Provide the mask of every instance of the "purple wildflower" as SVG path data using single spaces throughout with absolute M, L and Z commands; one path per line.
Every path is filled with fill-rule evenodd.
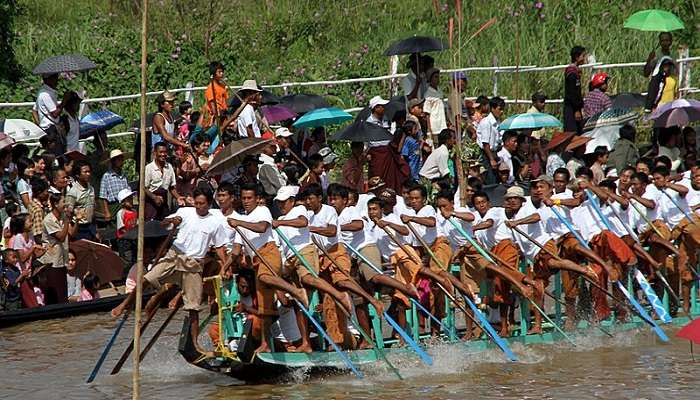
M 538 9 L 542 9 L 544 6 L 543 2 L 539 1 L 537 1 L 534 5 L 535 8 Z

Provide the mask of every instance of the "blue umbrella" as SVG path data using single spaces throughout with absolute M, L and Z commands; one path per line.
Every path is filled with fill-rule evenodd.
M 120 116 L 108 110 L 100 110 L 84 116 L 80 121 L 80 132 L 81 136 L 86 135 L 98 130 L 107 130 L 120 124 L 124 123 L 124 119 Z
M 352 115 L 336 107 L 328 107 L 326 108 L 322 108 L 316 109 L 307 113 L 298 119 L 293 125 L 294 127 L 301 128 L 311 128 L 328 125 L 338 124 L 347 121 L 352 120 Z
M 511 130 L 532 129 L 536 129 L 548 127 L 561 127 L 562 125 L 560 121 L 555 117 L 549 114 L 543 113 L 525 113 L 521 114 L 516 114 L 511 116 L 502 122 L 499 126 L 499 130 Z

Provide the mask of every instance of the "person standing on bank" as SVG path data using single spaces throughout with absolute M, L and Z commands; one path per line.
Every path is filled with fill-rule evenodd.
M 91 180 L 92 167 L 86 160 L 76 160 L 74 172 L 75 182 L 67 192 L 65 200 L 65 205 L 70 214 L 74 217 L 78 225 L 78 230 L 74 237 L 75 240 L 83 239 L 96 240 L 97 236 L 96 227 L 94 223 L 94 215 L 96 198 L 94 189 L 90 182 Z
M 51 193 L 49 199 L 50 213 L 44 217 L 42 238 L 46 243 L 46 253 L 38 260 L 42 263 L 48 265 L 43 272 L 46 279 L 44 290 L 46 304 L 58 304 L 67 302 L 67 274 L 66 266 L 68 261 L 69 239 L 77 233 L 78 225 L 73 222 L 71 211 L 66 209 L 64 198 L 61 194 Z
M 171 112 L 174 108 L 176 98 L 175 94 L 166 90 L 157 97 L 158 112 L 153 117 L 151 139 L 151 145 L 149 150 L 154 150 L 156 144 L 163 142 L 175 146 L 180 146 L 186 149 L 190 149 L 189 144 L 176 139 L 174 119 Z M 149 151 L 146 158 L 151 156 Z
M 178 193 L 176 189 L 176 179 L 173 166 L 167 162 L 168 152 L 167 147 L 165 143 L 157 143 L 154 148 L 154 154 L 153 161 L 146 165 L 144 176 L 144 186 L 146 190 L 145 220 L 161 220 L 168 214 L 169 208 L 167 198 L 168 191 L 176 200 L 178 205 L 185 205 L 185 198 Z
M 584 122 L 582 112 L 584 104 L 581 85 L 581 70 L 579 66 L 585 63 L 587 56 L 586 49 L 581 46 L 575 46 L 570 50 L 571 63 L 565 68 L 564 91 L 564 105 L 563 109 L 564 125 L 564 132 L 573 132 L 579 135 L 583 133 L 583 128 Z
M 105 221 L 110 221 L 120 207 L 120 201 L 118 201 L 118 195 L 123 189 L 130 189 L 128 179 L 123 174 L 122 169 L 125 158 L 124 153 L 118 149 L 110 151 L 110 169 L 101 177 L 99 199 Z

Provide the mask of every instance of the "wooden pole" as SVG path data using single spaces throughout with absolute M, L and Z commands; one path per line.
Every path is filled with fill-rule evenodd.
M 144 179 L 146 151 L 146 108 L 147 98 L 146 94 L 147 90 L 147 39 L 148 17 L 148 0 L 142 0 L 142 20 L 141 43 L 141 81 L 140 114 L 141 121 L 140 132 L 140 153 L 139 184 L 138 227 L 137 256 L 136 290 L 134 329 L 134 355 L 140 354 L 140 330 L 143 284 L 142 284 L 144 272 L 144 225 L 145 203 L 145 194 Z M 138 400 L 140 397 L 140 360 L 138 356 L 134 356 L 133 361 L 132 384 L 132 400 Z

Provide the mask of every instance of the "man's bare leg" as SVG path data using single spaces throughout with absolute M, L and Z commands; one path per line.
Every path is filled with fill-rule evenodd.
M 259 281 L 278 290 L 291 294 L 294 298 L 302 303 L 307 309 L 309 307 L 308 300 L 306 293 L 306 290 L 302 288 L 298 288 L 281 278 L 276 276 L 266 274 L 258 277 Z M 263 321 L 263 326 L 265 323 Z
M 298 305 L 294 305 L 298 328 L 301 336 L 302 344 L 296 348 L 295 352 L 300 352 L 311 353 L 313 350 L 310 341 L 307 319 L 305 314 L 299 309 Z
M 116 318 L 123 314 L 125 310 L 130 309 L 135 300 L 136 296 L 136 290 L 132 290 L 127 296 L 118 306 L 111 310 L 111 317 Z M 150 286 L 149 285 L 148 281 L 144 279 L 143 284 L 143 291 Z M 153 297 L 148 303 L 147 306 L 153 301 Z
M 385 275 L 378 274 L 373 277 L 370 282 L 375 285 L 388 287 L 399 291 L 405 295 L 412 298 L 417 299 L 418 295 L 416 288 L 410 285 L 404 284 L 393 278 L 389 276 Z
M 341 292 L 328 282 L 321 278 L 315 277 L 307 273 L 301 280 L 301 282 L 304 286 L 313 288 L 318 290 L 321 292 L 329 294 L 331 296 L 342 305 L 345 310 L 350 314 L 352 313 L 352 307 L 347 296 Z
M 346 279 L 339 281 L 335 284 L 341 288 L 352 292 L 358 295 L 373 305 L 380 319 L 383 315 L 383 306 L 379 300 L 375 298 L 364 290 L 358 283 L 351 279 Z

